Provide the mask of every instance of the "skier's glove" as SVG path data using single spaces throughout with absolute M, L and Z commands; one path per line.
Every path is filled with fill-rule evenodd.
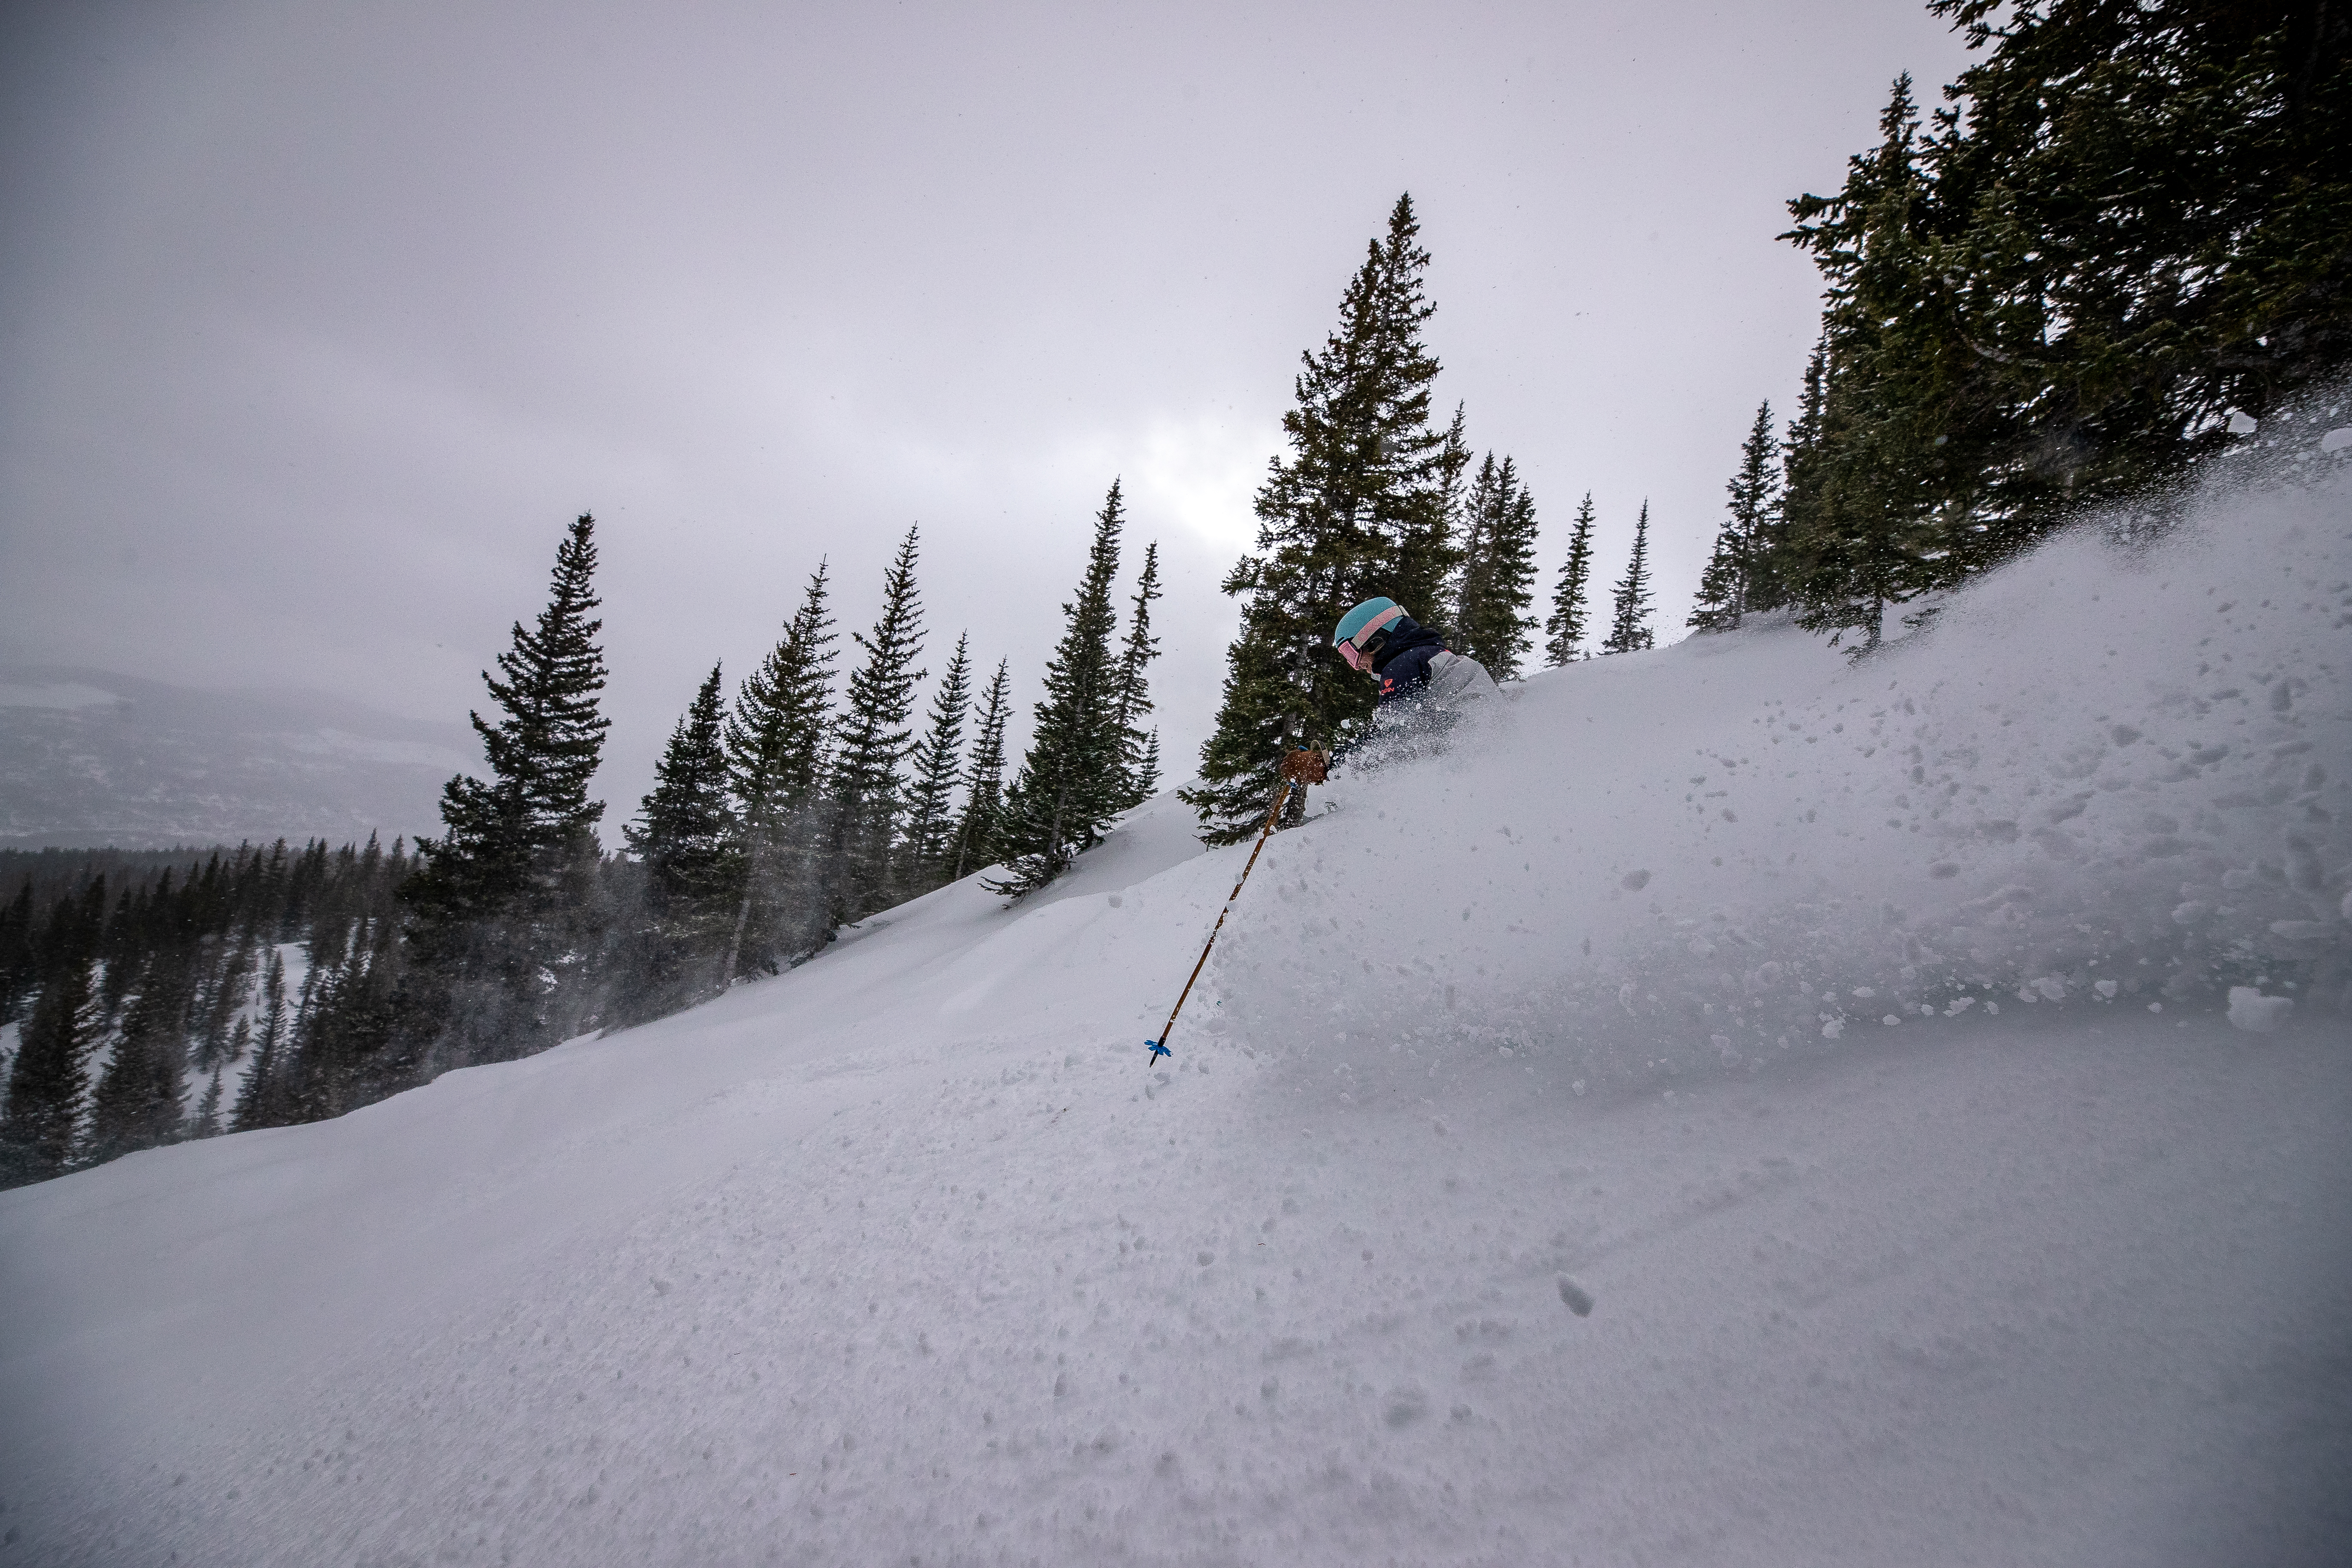
M 1327 781 L 1330 756 L 1328 752 L 1301 750 L 1288 752 L 1281 763 L 1281 776 L 1294 783 L 1319 785 Z

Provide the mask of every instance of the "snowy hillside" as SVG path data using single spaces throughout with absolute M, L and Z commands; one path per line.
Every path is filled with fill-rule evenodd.
M 2065 540 L 1958 599 L 1929 633 L 1854 665 L 1797 632 L 1769 628 L 1538 676 L 1448 756 L 1318 791 L 1318 817 L 1271 844 L 1157 1073 L 1143 1054 L 1247 847 L 1202 854 L 1171 801 L 1145 807 L 1050 895 L 1008 912 L 968 881 L 870 921 L 815 963 L 660 1024 L 443 1079 L 335 1121 L 180 1145 L 0 1196 L 2 1563 L 2336 1563 L 2352 1535 L 2352 1021 L 2351 505 L 2341 483 L 2228 505 L 2145 560 Z

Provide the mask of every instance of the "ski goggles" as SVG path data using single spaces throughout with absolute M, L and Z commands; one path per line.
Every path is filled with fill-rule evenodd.
M 1358 630 L 1350 638 L 1336 643 L 1337 649 L 1352 668 L 1363 673 L 1370 670 L 1372 655 L 1370 644 L 1386 626 L 1403 616 L 1405 612 L 1401 606 L 1391 605 Z

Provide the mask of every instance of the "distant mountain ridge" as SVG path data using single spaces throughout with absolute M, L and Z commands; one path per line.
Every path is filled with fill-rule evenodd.
M 289 690 L 205 691 L 86 668 L 0 665 L 0 847 L 110 846 L 148 847 L 322 837 L 340 843 L 378 832 L 385 840 L 436 828 L 438 792 L 450 775 L 479 766 L 475 737 L 464 724 L 402 718 L 322 693 Z

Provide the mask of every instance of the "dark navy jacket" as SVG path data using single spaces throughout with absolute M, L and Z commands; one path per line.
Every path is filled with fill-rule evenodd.
M 1376 704 L 1383 710 L 1394 704 L 1410 702 L 1428 686 L 1430 663 L 1437 654 L 1447 651 L 1441 635 L 1407 616 L 1400 616 L 1384 628 L 1384 642 L 1373 658 L 1373 669 L 1381 683 Z M 1334 763 L 1360 752 L 1375 732 L 1369 731 L 1332 747 L 1329 754 Z
M 1381 682 L 1377 701 L 1381 706 L 1411 697 L 1427 683 L 1430 661 L 1438 653 L 1446 651 L 1444 638 L 1433 629 L 1422 626 L 1408 616 L 1401 616 L 1385 628 L 1386 641 L 1373 658 L 1373 668 Z

